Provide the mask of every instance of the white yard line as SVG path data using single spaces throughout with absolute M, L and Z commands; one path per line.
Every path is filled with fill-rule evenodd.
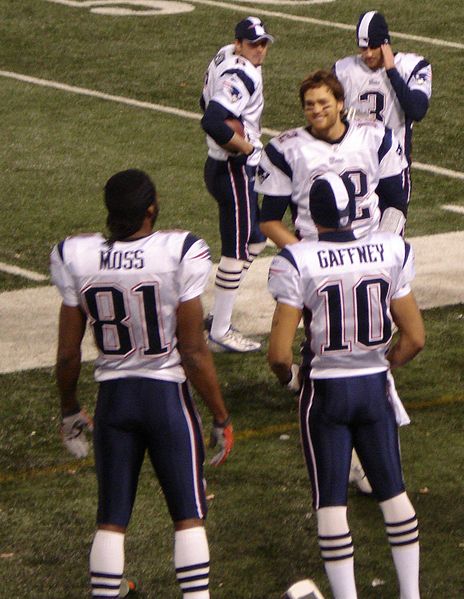
M 0 293 L 0 312 L 1 316 L 0 339 L 0 373 L 43 367 L 52 367 L 55 361 L 57 328 L 60 298 L 56 289 L 49 285 L 35 288 Z M 415 251 L 416 277 L 412 287 L 422 309 L 460 303 L 464 303 L 464 262 L 463 257 L 464 231 L 430 236 L 418 237 L 409 239 Z M 240 289 L 234 312 L 234 322 L 244 333 L 257 335 L 269 333 L 274 305 L 274 301 L 267 290 L 267 278 L 271 256 L 255 260 Z M 83 348 L 83 360 L 92 360 L 96 355 L 91 336 L 87 332 Z M 203 298 L 206 311 L 211 306 L 213 297 L 214 271 L 210 277 L 208 288 Z
M 199 121 L 202 115 L 201 114 L 172 107 L 133 99 L 122 96 L 109 94 L 90 89 L 62 83 L 56 81 L 39 78 L 10 71 L 0 70 L 0 76 L 43 87 L 55 89 L 66 92 L 91 97 L 123 104 L 130 106 L 173 115 Z M 444 168 L 437 166 L 413 162 L 411 167 L 420 169 L 431 173 L 464 180 L 464 173 L 462 172 Z M 272 136 L 278 135 L 281 131 L 267 128 L 263 128 L 263 133 Z
M 34 281 L 44 281 L 48 279 L 48 276 L 26 269 L 2 262 L 0 262 L 0 271 L 17 276 L 18 276 Z
M 261 6 L 256 12 L 256 6 L 246 6 L 229 2 L 223 2 L 212 0 L 188 0 L 194 4 L 200 4 L 235 10 L 242 10 L 251 14 L 258 12 L 260 16 L 265 15 L 293 21 L 302 22 L 320 26 L 325 26 L 350 31 L 356 31 L 356 26 L 337 22 L 279 12 L 262 9 Z M 389 31 L 392 37 L 426 43 L 433 45 L 458 49 L 464 49 L 464 44 L 440 39 L 421 36 L 392 31 Z
M 447 204 L 441 206 L 442 209 L 448 211 L 463 215 L 464 215 L 464 206 L 451 205 Z

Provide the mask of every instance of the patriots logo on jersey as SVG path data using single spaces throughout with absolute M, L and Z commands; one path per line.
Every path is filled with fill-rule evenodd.
M 220 52 L 215 56 L 214 61 L 214 63 L 216 67 L 222 63 L 225 59 L 225 52 Z
M 242 98 L 242 94 L 239 88 L 234 85 L 231 81 L 224 81 L 224 89 L 225 93 L 229 96 L 230 100 L 234 103 L 238 101 Z
M 264 169 L 261 165 L 259 165 L 256 172 L 256 175 L 258 179 L 261 184 L 270 176 L 270 173 Z
M 419 85 L 423 85 L 428 79 L 428 74 L 424 72 L 422 73 L 418 73 L 415 75 L 415 79 L 416 81 Z

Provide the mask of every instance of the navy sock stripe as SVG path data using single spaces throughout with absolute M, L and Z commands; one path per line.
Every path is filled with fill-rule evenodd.
M 388 538 L 389 537 L 399 537 L 407 535 L 412 533 L 418 531 L 418 525 L 416 525 L 416 526 L 410 529 L 406 530 L 402 532 L 394 532 L 396 533 L 390 532 L 387 531 Z
M 349 532 L 345 533 L 340 535 L 326 536 L 319 535 L 318 537 L 319 541 L 329 540 L 344 539 L 350 537 L 351 537 L 351 533 Z
M 385 526 L 390 527 L 397 527 L 405 525 L 409 523 L 411 523 L 418 519 L 416 515 L 414 515 L 414 516 L 406 520 L 398 522 L 388 523 L 390 522 L 385 522 Z
M 210 566 L 210 561 L 198 564 L 194 564 L 182 567 L 180 567 L 176 568 L 176 573 L 187 572 L 193 570 L 195 570 L 205 568 L 209 568 Z
M 198 592 L 199 591 L 208 590 L 209 586 L 207 583 L 206 585 L 193 587 L 191 588 L 182 588 L 182 592 L 185 594 L 186 593 Z
M 98 572 L 91 571 L 90 573 L 92 577 L 97 577 L 113 579 L 120 579 L 123 577 L 123 573 L 119 574 L 112 574 L 108 573 Z

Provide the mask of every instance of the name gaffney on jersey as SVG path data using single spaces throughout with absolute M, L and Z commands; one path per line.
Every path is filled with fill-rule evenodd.
M 342 266 L 346 264 L 356 264 L 382 262 L 384 261 L 384 248 L 382 243 L 377 244 L 368 244 L 357 247 L 351 247 L 335 249 L 319 250 L 317 253 L 320 267 L 324 269 L 336 266 Z

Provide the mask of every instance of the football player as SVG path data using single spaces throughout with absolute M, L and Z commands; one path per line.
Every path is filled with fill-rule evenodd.
M 317 238 L 317 232 L 309 210 L 308 201 L 309 188 L 320 175 L 328 170 L 332 170 L 353 183 L 356 191 L 356 212 L 353 227 L 356 237 L 378 228 L 381 217 L 393 215 L 394 229 L 400 231 L 404 225 L 407 209 L 407 204 L 403 180 L 403 172 L 407 164 L 401 145 L 392 131 L 378 122 L 349 122 L 344 119 L 344 88 L 332 72 L 319 70 L 307 77 L 300 86 L 300 100 L 308 125 L 286 131 L 274 138 L 266 145 L 258 168 L 255 189 L 263 195 L 261 215 L 261 231 L 281 248 L 302 238 Z M 281 221 L 288 207 L 291 209 L 295 230 L 291 230 Z
M 264 103 L 263 96 L 262 66 L 273 38 L 266 30 L 261 20 L 256 17 L 249 17 L 236 24 L 234 43 L 221 48 L 211 62 L 206 73 L 200 104 L 204 112 L 202 126 L 207 135 L 208 157 L 205 166 L 205 182 L 208 190 L 218 203 L 221 244 L 221 256 L 215 281 L 213 313 L 208 322 L 210 348 L 214 351 L 239 352 L 251 352 L 260 350 L 261 344 L 245 337 L 232 327 L 231 322 L 234 303 L 238 292 L 240 283 L 252 262 L 265 246 L 265 238 L 259 228 L 257 195 L 253 188 L 255 173 L 262 147 L 260 121 Z
M 104 186 L 109 238 L 96 234 L 69 237 L 55 246 L 51 255 L 51 276 L 62 297 L 60 316 L 56 373 L 61 402 L 63 440 L 69 451 L 77 457 L 86 457 L 88 449 L 85 430 L 92 427 L 92 421 L 80 407 L 76 393 L 81 361 L 81 344 L 87 321 L 92 329 L 99 353 L 95 365 L 95 377 L 100 386 L 93 425 L 95 461 L 98 484 L 97 528 L 90 555 L 92 597 L 118 597 L 124 568 L 124 541 L 135 498 L 140 470 L 147 451 L 164 493 L 175 530 L 174 559 L 178 581 L 184 597 L 209 598 L 209 551 L 204 525 L 207 510 L 203 474 L 204 449 L 201 423 L 186 381 L 192 383 L 213 415 L 212 445 L 219 444 L 220 452 L 211 460 L 216 466 L 226 459 L 233 445 L 233 433 L 229 415 L 222 398 L 213 362 L 203 335 L 203 314 L 200 296 L 206 286 L 211 267 L 210 252 L 205 242 L 186 231 L 152 231 L 159 211 L 154 184 L 144 172 L 132 169 L 113 175 Z
M 368 11 L 360 15 L 356 30 L 357 43 L 360 51 L 359 55 L 346 57 L 336 62 L 333 68 L 336 75 L 345 88 L 345 104 L 353 118 L 376 120 L 392 129 L 403 146 L 410 167 L 411 159 L 412 131 L 414 122 L 422 120 L 427 112 L 432 90 L 432 67 L 424 57 L 413 53 L 393 52 L 390 43 L 390 36 L 387 23 L 383 15 L 377 11 Z
M 417 518 L 405 490 L 400 457 L 398 426 L 408 422 L 407 414 L 394 388 L 390 370 L 405 364 L 423 348 L 425 338 L 422 318 L 410 287 L 414 274 L 412 248 L 398 235 L 379 231 L 358 236 L 351 227 L 356 214 L 356 198 L 354 185 L 333 172 L 327 172 L 314 181 L 309 194 L 309 208 L 318 233 L 318 239 L 289 245 L 274 258 L 270 268 L 269 290 L 277 302 L 273 320 L 268 353 L 270 366 L 283 386 L 292 379 L 293 341 L 303 310 L 309 315 L 309 338 L 312 354 L 311 369 L 304 374 L 299 406 L 300 429 L 304 455 L 312 487 L 313 504 L 317 514 L 318 538 L 322 557 L 335 599 L 357 599 L 352 540 L 347 518 L 347 491 L 352 447 L 357 449 L 381 509 L 403 599 L 419 599 L 419 547 Z M 393 322 L 398 327 L 399 337 L 391 346 Z

